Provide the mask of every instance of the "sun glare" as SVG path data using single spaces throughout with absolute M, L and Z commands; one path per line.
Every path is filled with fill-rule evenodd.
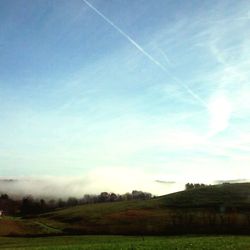
M 212 133 L 215 134 L 224 130 L 228 127 L 229 122 L 232 110 L 231 104 L 227 96 L 223 94 L 221 94 L 212 98 L 210 102 L 208 107 L 210 115 L 210 128 Z

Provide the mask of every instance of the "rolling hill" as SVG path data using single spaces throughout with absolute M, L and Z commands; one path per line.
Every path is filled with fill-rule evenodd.
M 250 233 L 250 183 L 244 183 L 240 184 L 227 184 L 211 186 L 185 191 L 175 193 L 144 201 L 128 201 L 104 203 L 83 205 L 59 210 L 38 216 L 37 220 L 51 227 L 59 229 L 62 233 L 83 234 L 147 234 L 156 235 L 161 234 L 196 233 Z
M 193 189 L 175 193 L 163 196 L 161 198 L 166 206 L 173 207 L 220 207 L 222 206 L 226 208 L 249 208 L 250 204 L 250 183 L 239 183 L 231 184 L 227 184 L 215 185 L 208 186 L 201 188 Z
M 242 183 L 240 184 L 227 184 L 210 186 L 174 193 L 149 200 L 112 202 L 82 205 L 63 209 L 59 209 L 52 212 L 38 215 L 28 219 L 23 219 L 18 221 L 18 233 L 14 232 L 8 231 L 9 234 L 28 235 L 86 234 L 139 235 L 161 235 L 176 234 L 199 233 L 217 233 L 250 234 L 250 183 Z M 9 225 L 16 226 L 12 219 L 12 222 L 5 222 Z M 0 226 L 4 223 L 0 220 Z

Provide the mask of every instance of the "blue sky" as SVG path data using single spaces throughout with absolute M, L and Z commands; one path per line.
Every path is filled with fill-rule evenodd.
M 118 0 L 32 1 L 13 1 L 1 0 L 0 5 L 0 141 L 0 172 L 2 177 L 46 177 L 51 176 L 83 178 L 88 184 L 86 188 L 129 190 L 134 187 L 151 189 L 156 193 L 163 193 L 171 187 L 155 182 L 155 180 L 174 181 L 181 183 L 192 181 L 211 182 L 215 180 L 249 178 L 250 124 L 250 71 L 250 3 L 246 1 L 224 1 Z

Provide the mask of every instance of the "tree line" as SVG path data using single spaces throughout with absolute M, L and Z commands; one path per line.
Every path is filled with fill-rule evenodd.
M 208 186 L 210 186 L 202 183 L 187 183 L 185 186 L 185 190 L 190 190 L 194 189 L 201 188 Z
M 69 197 L 68 199 L 60 199 L 62 198 L 55 199 L 51 199 L 35 198 L 31 195 L 20 198 L 12 198 L 7 194 L 0 194 L 0 210 L 2 210 L 4 215 L 19 215 L 24 216 L 37 214 L 51 211 L 56 209 L 70 207 L 78 205 L 98 203 L 107 202 L 113 202 L 129 200 L 146 200 L 152 198 L 152 194 L 147 192 L 139 191 L 135 190 L 130 193 L 129 192 L 121 195 L 113 193 L 106 192 L 102 192 L 98 195 L 89 194 L 85 194 L 82 198 Z

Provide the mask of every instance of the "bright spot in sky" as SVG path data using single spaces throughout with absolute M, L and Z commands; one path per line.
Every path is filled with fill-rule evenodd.
M 218 95 L 212 97 L 208 105 L 208 107 L 210 115 L 210 130 L 212 135 L 216 134 L 226 129 L 228 126 L 232 110 L 231 104 L 228 98 L 225 94 L 216 94 Z

